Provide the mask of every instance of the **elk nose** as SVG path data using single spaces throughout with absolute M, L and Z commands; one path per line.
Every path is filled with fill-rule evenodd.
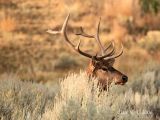
M 124 75 L 123 74 L 122 79 L 125 83 L 126 82 L 128 81 L 128 77 Z

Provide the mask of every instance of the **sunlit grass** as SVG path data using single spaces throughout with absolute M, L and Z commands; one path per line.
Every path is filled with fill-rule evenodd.
M 120 120 L 133 120 L 131 119 L 137 120 L 141 119 L 142 120 L 154 120 L 159 118 L 159 106 L 160 108 L 159 94 L 160 74 L 159 67 L 152 69 L 148 69 L 137 76 L 129 79 L 135 79 L 130 81 L 124 86 L 118 86 L 112 85 L 109 92 L 103 92 L 101 93 L 97 87 L 97 80 L 94 78 L 90 81 L 84 72 L 79 73 L 81 74 L 72 74 L 62 81 L 60 85 L 60 94 L 57 95 L 54 101 L 54 105 L 53 109 L 46 110 L 43 116 L 43 120 L 63 120 L 76 119 L 80 120 L 83 119 L 87 120 L 92 119 L 104 120 L 108 119 L 109 120 L 113 119 Z
M 1 77 L 0 84 L 0 119 L 3 120 L 10 120 L 8 119 L 17 120 L 22 120 L 26 119 L 29 120 L 33 119 L 40 120 L 41 117 L 45 110 L 45 107 L 53 105 L 52 102 L 54 98 L 55 94 L 53 90 L 51 88 L 50 90 L 48 89 L 43 85 L 38 84 L 29 82 L 23 82 L 21 81 L 16 77 L 12 75 L 8 75 L 10 76 L 5 76 Z

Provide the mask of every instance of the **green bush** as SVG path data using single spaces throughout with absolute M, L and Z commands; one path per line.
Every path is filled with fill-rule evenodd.
M 54 66 L 55 69 L 59 69 L 63 70 L 73 68 L 73 67 L 77 67 L 78 65 L 78 63 L 75 58 L 71 57 L 72 56 L 66 53 L 62 53 L 64 54 L 60 54 L 58 59 L 55 61 Z
M 140 0 L 140 4 L 143 11 L 147 13 L 149 12 L 158 13 L 160 9 L 160 1 L 158 0 Z

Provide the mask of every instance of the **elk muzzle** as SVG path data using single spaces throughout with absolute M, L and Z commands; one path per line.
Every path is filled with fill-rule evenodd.
M 127 76 L 123 74 L 119 71 L 112 67 L 112 70 L 110 71 L 113 77 L 112 77 L 116 85 L 123 85 L 128 81 L 128 77 Z

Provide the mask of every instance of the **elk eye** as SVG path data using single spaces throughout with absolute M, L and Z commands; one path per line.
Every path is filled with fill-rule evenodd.
M 102 68 L 103 71 L 104 69 L 104 71 L 108 69 Z
M 102 67 L 102 70 L 106 71 L 108 69 L 106 67 Z
M 114 68 L 113 67 L 109 67 L 108 70 L 110 71 L 114 71 Z

